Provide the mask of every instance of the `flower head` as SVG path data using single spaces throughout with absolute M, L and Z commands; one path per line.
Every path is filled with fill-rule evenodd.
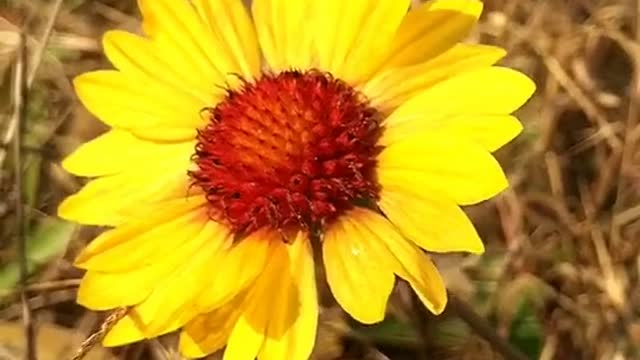
M 352 207 L 356 201 L 377 200 L 379 188 L 375 174 L 376 158 L 381 148 L 378 143 L 381 132 L 381 114 L 369 105 L 364 97 L 343 81 L 332 78 L 330 74 L 312 70 L 307 71 L 287 70 L 275 75 L 265 74 L 253 82 L 244 84 L 237 90 L 230 90 L 226 97 L 207 114 L 208 124 L 198 132 L 195 159 L 198 169 L 190 173 L 194 184 L 203 190 L 209 202 L 211 217 L 230 226 L 234 232 L 247 233 L 265 227 L 282 230 L 290 227 L 294 230 L 322 228 Z
M 79 256 L 75 265 L 88 270 L 79 289 L 78 302 L 96 311 L 128 306 L 131 310 L 106 336 L 104 343 L 111 346 L 152 338 L 181 328 L 180 349 L 185 356 L 198 357 L 225 348 L 224 359 L 307 359 L 313 349 L 318 315 L 315 263 L 322 261 L 331 293 L 346 312 L 363 324 L 381 321 L 397 275 L 408 282 L 430 312 L 441 313 L 447 303 L 444 283 L 426 252 L 483 252 L 482 242 L 459 206 L 477 203 L 495 195 L 507 187 L 506 177 L 491 153 L 508 142 L 522 130 L 519 121 L 509 114 L 522 105 L 535 90 L 532 81 L 514 70 L 493 66 L 505 53 L 499 48 L 461 43 L 479 16 L 483 5 L 477 0 L 432 0 L 410 11 L 410 0 L 301 1 L 254 0 L 249 13 L 239 0 L 140 0 L 144 37 L 114 30 L 104 36 L 105 53 L 116 69 L 85 73 L 74 80 L 78 96 L 90 111 L 112 128 L 107 133 L 83 145 L 62 163 L 73 174 L 94 178 L 81 190 L 64 201 L 58 211 L 62 217 L 82 223 L 114 227 L 93 240 Z M 313 259 L 313 248 L 319 249 L 323 259 Z

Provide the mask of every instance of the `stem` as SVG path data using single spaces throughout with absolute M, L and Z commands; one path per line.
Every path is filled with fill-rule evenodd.
M 14 75 L 13 84 L 13 94 L 14 108 L 12 121 L 16 130 L 13 136 L 13 161 L 15 181 L 15 226 L 19 264 L 20 280 L 20 291 L 22 307 L 22 315 L 25 334 L 26 350 L 26 360 L 36 360 L 35 343 L 35 330 L 33 324 L 32 314 L 27 295 L 26 289 L 28 274 L 28 251 L 24 232 L 25 232 L 26 223 L 24 217 L 22 179 L 22 163 L 21 144 L 22 128 L 25 124 L 27 97 L 27 84 L 26 80 L 27 68 L 27 59 L 26 38 L 23 32 L 21 33 L 17 59 Z
M 482 317 L 473 310 L 471 306 L 453 294 L 449 293 L 449 309 L 463 320 L 478 335 L 488 342 L 492 347 L 496 351 L 506 360 L 529 360 L 529 358 L 496 333 L 495 329 L 490 325 L 486 319 Z

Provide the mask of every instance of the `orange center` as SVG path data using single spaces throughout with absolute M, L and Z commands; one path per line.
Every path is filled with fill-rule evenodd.
M 308 230 L 322 227 L 359 202 L 377 199 L 379 190 L 375 174 L 376 156 L 381 149 L 377 144 L 381 132 L 380 113 L 368 104 L 364 96 L 342 81 L 334 78 L 329 74 L 314 70 L 305 72 L 287 71 L 276 74 L 266 74 L 254 82 L 245 82 L 238 90 L 230 90 L 224 100 L 208 113 L 210 122 L 198 132 L 194 160 L 199 169 L 189 173 L 194 183 L 206 192 L 212 218 L 225 223 L 238 232 L 249 232 L 267 226 L 276 229 L 299 228 Z

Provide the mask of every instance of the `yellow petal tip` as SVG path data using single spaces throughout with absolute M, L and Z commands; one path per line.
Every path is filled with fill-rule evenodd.
M 114 347 L 121 346 L 136 342 L 145 339 L 146 337 L 142 331 L 128 315 L 127 315 L 116 323 L 116 325 L 107 333 L 102 342 L 102 345 L 106 347 Z
M 79 156 L 77 151 L 75 151 L 62 160 L 61 165 L 63 169 L 72 174 L 78 175 L 82 176 L 83 164 L 83 159 Z
M 63 200 L 59 205 L 57 209 L 57 216 L 65 220 L 72 221 L 76 221 L 74 214 L 74 209 L 75 195 L 71 195 Z
M 88 257 L 83 250 L 76 258 L 73 263 L 73 266 L 77 268 L 84 269 L 88 269 Z
M 184 357 L 188 359 L 195 359 L 204 357 L 208 355 L 208 353 L 204 351 L 199 347 L 197 342 L 195 341 L 183 330 L 180 335 L 179 348 L 180 354 Z
M 443 298 L 440 303 L 436 304 L 434 304 L 432 308 L 429 310 L 435 315 L 440 315 L 446 309 L 448 302 L 448 296 L 446 292 L 444 292 Z
M 437 10 L 445 10 L 454 11 L 470 15 L 475 17 L 479 17 L 483 10 L 484 5 L 482 1 L 476 0 L 440 0 L 432 2 L 430 6 L 428 2 L 425 6 L 428 6 L 430 11 Z
M 345 310 L 351 317 L 360 323 L 367 325 L 372 325 L 380 322 L 384 320 L 386 314 L 386 310 L 384 313 L 378 314 L 369 314 L 365 317 L 361 315 L 350 313 L 351 312 Z
M 522 98 L 522 104 L 526 103 L 531 97 L 535 92 L 537 87 L 534 81 L 527 75 L 522 72 L 509 68 L 497 66 L 492 69 L 494 69 L 500 74 L 501 72 L 504 77 L 502 81 L 509 81 L 514 92 L 519 93 Z
M 483 243 L 480 241 L 474 241 L 469 244 L 473 244 L 471 246 L 467 248 L 467 252 L 472 253 L 470 254 L 475 254 L 479 255 L 484 253 L 485 252 L 485 248 Z

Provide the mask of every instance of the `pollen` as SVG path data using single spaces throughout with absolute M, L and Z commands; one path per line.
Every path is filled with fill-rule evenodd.
M 324 72 L 314 70 L 302 72 L 293 70 L 274 74 L 266 74 L 252 82 L 245 81 L 238 89 L 228 91 L 226 97 L 215 107 L 202 112 L 209 122 L 199 130 L 193 160 L 198 167 L 189 173 L 194 185 L 204 190 L 208 201 L 210 216 L 215 220 L 226 223 L 236 232 L 249 232 L 265 227 L 281 230 L 293 228 L 308 229 L 321 228 L 358 203 L 377 200 L 380 188 L 376 179 L 376 155 L 382 150 L 377 144 L 382 131 L 380 112 L 373 108 L 362 94 L 346 83 Z

